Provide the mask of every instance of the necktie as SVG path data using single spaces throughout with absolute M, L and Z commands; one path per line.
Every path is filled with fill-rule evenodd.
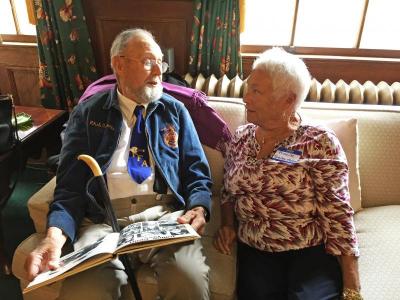
M 143 106 L 137 105 L 134 112 L 136 119 L 135 125 L 134 125 L 131 137 L 127 170 L 128 168 L 128 172 L 134 181 L 140 184 L 151 175 L 151 168 L 149 162 L 149 156 L 146 137 L 145 132 L 145 124 L 142 112 Z

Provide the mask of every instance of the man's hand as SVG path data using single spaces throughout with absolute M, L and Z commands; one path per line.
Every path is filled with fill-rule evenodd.
M 182 224 L 187 223 L 191 224 L 191 225 L 201 236 L 204 232 L 206 221 L 204 215 L 205 211 L 203 207 L 199 206 L 193 208 L 180 217 L 178 217 L 177 221 Z
M 40 273 L 47 270 L 53 270 L 59 268 L 59 261 L 61 254 L 61 250 L 66 240 L 66 237 L 63 233 L 61 229 L 54 227 L 50 227 L 47 232 L 46 236 L 40 244 L 30 253 L 25 262 L 25 270 L 27 271 L 28 279 L 31 281 Z
M 221 226 L 216 235 L 214 238 L 213 244 L 216 249 L 222 253 L 230 256 L 233 243 L 236 241 L 236 232 L 234 227 L 232 226 L 224 225 L 226 226 Z

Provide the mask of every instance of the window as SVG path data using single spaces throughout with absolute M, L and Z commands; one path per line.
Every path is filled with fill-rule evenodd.
M 400 1 L 396 0 L 282 0 L 246 0 L 246 7 L 245 30 L 241 35 L 242 52 L 260 52 L 270 46 L 280 46 L 290 48 L 292 52 L 300 54 L 310 54 L 382 57 L 400 58 L 400 19 L 397 15 L 400 8 Z
M 0 0 L 0 11 L 2 12 L 0 20 L 0 33 L 2 41 L 13 42 L 36 42 L 36 30 L 35 25 L 29 24 L 27 9 L 25 0 Z
M 400 49 L 400 42 L 399 38 L 400 28 L 400 21 L 398 14 L 400 7 L 400 2 L 396 0 L 370 0 L 368 10 L 366 16 L 366 20 L 360 46 L 362 48 L 389 49 Z

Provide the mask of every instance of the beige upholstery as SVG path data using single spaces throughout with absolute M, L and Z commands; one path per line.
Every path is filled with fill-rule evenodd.
M 355 215 L 355 219 L 361 254 L 359 261 L 360 274 L 363 293 L 365 296 L 365 300 L 386 299 L 388 300 L 399 299 L 400 278 L 399 274 L 400 270 L 400 257 L 399 253 L 400 243 L 400 236 L 399 232 L 400 224 L 400 205 L 392 205 L 388 206 L 381 206 L 365 209 Z
M 349 191 L 351 198 L 350 200 L 352 208 L 356 211 L 360 210 L 362 206 L 361 201 L 361 192 L 359 174 L 358 155 L 358 150 L 357 119 L 340 119 L 334 120 L 324 121 L 324 124 L 329 128 L 333 130 L 338 138 L 342 146 L 346 156 L 348 164 L 349 170 Z M 314 122 L 320 123 L 320 121 L 316 121 Z
M 355 220 L 361 249 L 360 270 L 363 295 L 366 300 L 385 299 L 397 299 L 400 282 L 399 256 L 400 246 L 400 235 L 397 230 L 400 226 L 400 150 L 400 107 L 386 106 L 308 102 L 303 105 L 302 116 L 317 120 L 357 119 L 359 139 L 359 166 L 362 200 L 362 209 L 356 213 Z M 211 221 L 208 225 L 203 240 L 208 263 L 211 267 L 210 284 L 213 299 L 234 299 L 234 291 L 236 270 L 235 265 L 235 256 L 228 256 L 217 253 L 212 246 L 212 237 L 219 224 L 220 216 L 218 197 L 223 178 L 223 158 L 218 151 L 205 147 L 205 151 L 211 167 L 214 184 L 212 204 L 213 208 Z M 246 120 L 245 109 L 241 99 L 211 97 L 209 102 L 227 122 L 232 132 Z M 55 182 L 54 178 L 29 200 L 29 210 L 37 231 L 44 232 L 48 204 L 51 200 Z M 23 242 L 15 252 L 13 263 L 13 273 L 20 278 L 24 277 L 23 265 L 26 255 L 38 241 L 41 235 L 35 234 Z M 139 283 L 145 299 L 153 299 L 156 291 L 155 286 L 156 282 L 149 269 L 140 269 L 138 275 Z M 57 286 L 49 286 L 27 295 L 24 299 L 53 299 L 57 293 Z M 115 203 L 117 214 L 123 214 L 129 207 L 129 203 Z M 350 86 L 349 101 L 355 100 L 355 84 Z M 329 85 L 332 92 L 336 85 Z M 344 96 L 347 99 L 347 86 Z M 22 286 L 27 283 L 21 281 Z
M 360 174 L 362 206 L 363 208 L 383 205 L 400 204 L 400 159 L 399 151 L 400 143 L 400 107 L 396 106 L 370 105 L 342 104 L 334 104 L 322 103 L 316 104 L 308 102 L 303 104 L 303 113 L 312 118 L 317 119 L 337 119 L 341 118 L 345 119 L 356 118 L 358 122 L 359 146 L 359 166 Z

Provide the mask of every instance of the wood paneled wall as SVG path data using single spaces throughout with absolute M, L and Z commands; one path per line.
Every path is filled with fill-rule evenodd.
M 40 100 L 38 74 L 38 67 L 37 46 L 8 45 L 0 45 L 0 93 L 11 93 L 14 97 L 15 104 L 29 106 L 40 106 Z
M 103 0 L 83 0 L 83 4 L 91 38 L 98 70 L 101 75 L 111 73 L 109 54 L 109 49 L 114 38 L 121 30 L 133 27 L 139 27 L 147 29 L 154 34 L 162 48 L 174 48 L 175 54 L 175 69 L 177 73 L 185 74 L 189 54 L 190 40 L 190 34 L 192 26 L 193 6 L 193 0 L 119 0 L 115 1 Z M 14 95 L 16 104 L 30 106 L 41 106 L 39 91 L 37 50 L 36 46 L 10 45 L 0 45 L 0 93 L 10 93 Z
M 175 69 L 177 73 L 183 74 L 186 72 L 189 53 L 190 41 L 190 35 L 192 27 L 193 17 L 193 0 L 160 0 L 156 1 L 150 0 L 120 0 L 116 1 L 102 0 L 84 0 L 83 4 L 95 54 L 96 61 L 99 72 L 103 75 L 111 73 L 109 53 L 112 42 L 117 34 L 122 30 L 134 27 L 139 27 L 151 31 L 162 48 L 174 48 L 175 56 Z

